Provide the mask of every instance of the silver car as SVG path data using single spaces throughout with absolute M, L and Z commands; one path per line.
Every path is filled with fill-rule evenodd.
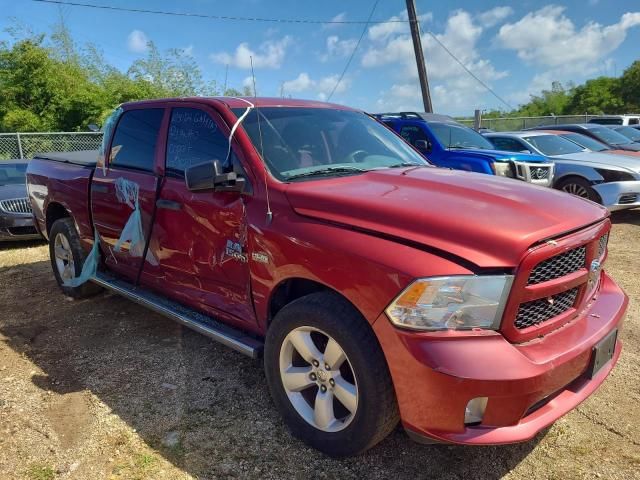
M 484 134 L 499 150 L 533 153 L 546 156 L 554 160 L 556 167 L 555 178 L 553 187 L 581 197 L 589 199 L 605 206 L 611 211 L 632 208 L 640 206 L 640 157 L 610 154 L 590 151 L 575 143 L 554 133 L 539 131 L 527 131 L 523 132 L 504 132 Z

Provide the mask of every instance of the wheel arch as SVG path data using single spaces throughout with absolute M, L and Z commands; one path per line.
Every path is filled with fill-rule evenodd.
M 50 202 L 47 206 L 45 214 L 46 232 L 48 237 L 51 230 L 51 228 L 56 221 L 62 218 L 67 218 L 72 217 L 70 213 L 67 208 L 60 203 L 56 202 Z

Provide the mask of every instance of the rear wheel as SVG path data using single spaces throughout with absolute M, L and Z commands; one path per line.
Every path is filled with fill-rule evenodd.
M 355 455 L 371 447 L 387 436 L 398 422 L 398 412 L 393 387 L 384 355 L 369 325 L 347 301 L 333 293 L 321 292 L 305 296 L 284 307 L 276 316 L 267 334 L 264 362 L 267 381 L 276 406 L 294 435 L 313 447 L 333 456 Z
M 54 222 L 49 233 L 49 246 L 52 268 L 58 284 L 63 293 L 70 297 L 79 299 L 94 295 L 103 289 L 90 281 L 76 287 L 65 285 L 66 282 L 80 275 L 86 256 L 80 242 L 80 239 L 72 219 L 67 217 L 58 220 Z
M 602 203 L 598 194 L 585 179 L 578 177 L 571 177 L 566 179 L 561 180 L 556 187 L 558 189 L 565 191 L 565 192 L 579 197 L 588 199 L 597 203 Z

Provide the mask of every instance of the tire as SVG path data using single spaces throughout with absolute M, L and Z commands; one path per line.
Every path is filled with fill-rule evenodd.
M 576 196 L 590 200 L 597 203 L 602 204 L 602 202 L 597 192 L 593 189 L 588 181 L 580 177 L 573 176 L 559 181 L 555 188 Z
M 386 361 L 380 346 L 370 326 L 348 301 L 331 292 L 320 292 L 301 297 L 279 310 L 267 333 L 264 356 L 264 367 L 269 388 L 276 407 L 293 434 L 307 444 L 333 457 L 356 455 L 372 447 L 386 437 L 398 423 L 399 415 L 393 386 Z M 300 354 L 299 350 L 305 350 L 307 346 L 314 347 L 319 364 L 316 368 Z M 295 368 L 296 381 L 287 380 L 287 388 L 283 378 L 294 379 L 287 372 L 293 372 L 288 368 Z M 312 346 L 306 343 L 304 349 L 298 349 L 301 339 L 312 342 Z M 324 406 L 331 405 L 330 414 L 325 415 L 327 408 L 315 410 L 317 405 Z M 298 387 L 305 383 L 310 385 L 298 391 L 292 391 L 292 385 Z M 324 368 L 324 359 L 334 364 Z M 305 357 L 314 349 L 308 348 Z M 332 415 L 333 421 L 324 421 Z
M 67 272 L 74 277 L 80 276 L 86 255 L 81 245 L 79 236 L 75 228 L 74 222 L 71 218 L 67 217 L 56 220 L 52 226 L 49 235 L 49 250 L 51 263 L 54 274 L 59 287 L 66 296 L 76 299 L 86 298 L 95 295 L 103 289 L 90 281 L 76 287 L 65 286 L 63 280 L 64 271 L 68 268 Z M 71 255 L 73 261 L 66 260 L 56 257 L 56 242 L 66 250 L 67 255 Z

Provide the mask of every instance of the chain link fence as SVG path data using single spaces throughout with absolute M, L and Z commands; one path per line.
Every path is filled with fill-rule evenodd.
M 68 152 L 73 151 L 98 149 L 102 140 L 102 132 L 49 132 L 45 133 L 4 133 L 0 134 L 0 160 L 17 159 L 29 159 L 39 152 Z
M 540 127 L 551 125 L 557 125 L 579 123 L 587 123 L 589 119 L 597 117 L 594 115 L 588 115 L 583 115 L 546 116 L 530 117 L 516 117 L 494 118 L 481 118 L 481 128 L 485 128 L 497 131 L 519 131 L 527 128 Z M 472 128 L 474 127 L 474 119 L 460 119 L 459 122 Z

